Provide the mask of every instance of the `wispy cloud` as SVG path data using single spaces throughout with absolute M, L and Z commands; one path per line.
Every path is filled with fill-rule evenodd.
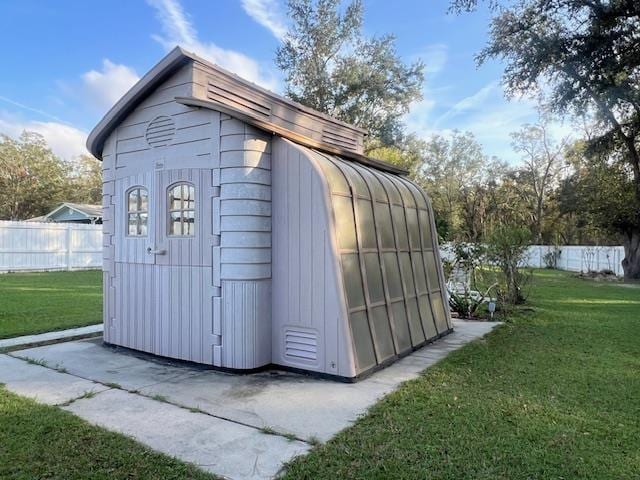
M 426 45 L 421 51 L 414 55 L 414 59 L 419 59 L 423 61 L 425 65 L 425 72 L 428 78 L 436 75 L 442 71 L 447 64 L 448 56 L 448 45 L 441 43 Z
M 287 31 L 286 21 L 284 16 L 281 11 L 279 2 L 276 0 L 242 0 L 242 6 L 246 13 L 258 23 L 266 28 L 279 40 L 283 40 Z
M 90 70 L 82 75 L 82 82 L 89 101 L 100 110 L 106 110 L 115 104 L 140 78 L 133 69 L 125 65 L 116 64 L 108 59 L 103 59 L 102 70 Z
M 0 133 L 16 138 L 20 136 L 23 131 L 30 131 L 38 133 L 42 135 L 53 152 L 57 155 L 68 160 L 84 154 L 88 154 L 85 145 L 87 134 L 83 131 L 64 123 L 52 121 L 47 122 L 30 120 L 25 120 L 18 116 L 4 111 L 0 111 Z
M 278 90 L 279 84 L 276 76 L 272 70 L 262 67 L 257 61 L 242 53 L 228 49 L 224 49 L 212 42 L 204 42 L 199 38 L 198 33 L 178 0 L 147 0 L 148 4 L 156 9 L 157 16 L 162 25 L 163 35 L 154 35 L 153 38 L 157 41 L 168 51 L 178 45 L 203 57 L 229 70 L 246 79 L 272 90 Z
M 472 111 L 481 107 L 488 100 L 492 93 L 496 92 L 499 86 L 499 82 L 495 81 L 492 81 L 473 94 L 458 101 L 436 121 L 436 125 L 444 121 L 452 118 L 461 113 Z

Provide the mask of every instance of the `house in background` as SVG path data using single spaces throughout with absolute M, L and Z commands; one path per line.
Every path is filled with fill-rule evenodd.
M 64 202 L 47 214 L 43 216 L 36 217 L 26 220 L 29 222 L 41 222 L 64 223 L 97 224 L 102 224 L 102 205 L 80 204 Z

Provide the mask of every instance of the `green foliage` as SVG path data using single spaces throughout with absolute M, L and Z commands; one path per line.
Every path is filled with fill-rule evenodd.
M 501 306 L 522 304 L 526 301 L 527 295 L 525 287 L 530 283 L 531 276 L 521 266 L 526 258 L 526 253 L 530 244 L 531 236 L 529 230 L 524 227 L 502 225 L 497 227 L 487 239 L 487 259 L 497 267 L 501 274 L 500 286 L 497 292 Z
M 66 201 L 81 203 L 101 203 L 102 186 L 101 163 L 89 156 L 82 156 L 73 160 L 65 161 L 54 155 L 41 136 L 32 132 L 25 132 L 17 140 L 0 134 L 0 219 L 21 220 L 46 214 L 60 203 Z
M 342 9 L 340 0 L 288 0 L 288 10 L 291 26 L 282 44 L 276 51 L 276 64 L 285 74 L 286 92 L 289 97 L 303 104 L 368 130 L 371 136 L 382 141 L 386 145 L 393 145 L 403 138 L 401 117 L 408 112 L 411 103 L 421 98 L 421 90 L 424 77 L 424 65 L 419 61 L 406 66 L 395 50 L 395 39 L 391 34 L 375 38 L 365 38 L 362 33 L 363 4 L 361 0 L 354 0 Z
M 627 0 L 605 2 L 578 0 L 524 0 L 517 2 L 492 2 L 501 6 L 495 13 L 491 23 L 489 43 L 478 56 L 479 63 L 498 58 L 506 64 L 503 78 L 507 93 L 512 96 L 538 94 L 544 102 L 548 111 L 562 115 L 591 115 L 594 129 L 587 142 L 590 152 L 630 168 L 633 195 L 628 206 L 632 211 L 632 226 L 623 232 L 626 258 L 623 263 L 626 278 L 640 278 L 640 87 L 640 58 L 637 32 L 640 28 L 640 2 Z M 474 9 L 477 2 L 473 0 L 454 0 L 453 9 L 459 11 Z
M 69 166 L 63 162 L 52 153 L 41 136 L 25 131 L 17 141 L 6 136 L 0 134 L 0 219 L 8 219 L 12 220 L 23 219 L 44 214 L 58 203 L 64 199 L 67 189 L 67 178 L 70 172 Z
M 640 470 L 640 420 L 637 415 L 640 410 L 640 354 L 639 289 L 590 282 L 559 271 L 539 270 L 535 275 L 532 297 L 533 313 L 521 314 L 483 339 L 463 347 L 383 399 L 353 425 L 307 455 L 294 460 L 285 473 L 284 479 L 439 479 L 443 480 L 548 479 L 634 479 Z

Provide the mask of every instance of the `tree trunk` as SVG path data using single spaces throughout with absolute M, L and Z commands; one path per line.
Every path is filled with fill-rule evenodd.
M 624 236 L 623 244 L 625 253 L 625 257 L 622 261 L 622 265 L 624 272 L 624 280 L 640 280 L 640 231 L 634 231 Z

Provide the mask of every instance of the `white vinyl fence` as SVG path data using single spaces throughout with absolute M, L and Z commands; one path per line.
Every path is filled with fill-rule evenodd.
M 619 276 L 623 275 L 622 261 L 624 257 L 624 248 L 620 246 L 556 246 L 534 245 L 529 247 L 527 254 L 526 266 L 538 268 L 544 268 L 548 266 L 545 254 L 556 251 L 555 268 L 568 271 L 579 272 L 610 270 Z M 441 249 L 442 258 L 453 260 L 453 253 L 446 243 Z
M 92 225 L 64 223 L 47 223 L 0 221 L 0 272 L 23 271 L 70 270 L 78 269 L 101 268 L 102 264 L 102 225 Z

